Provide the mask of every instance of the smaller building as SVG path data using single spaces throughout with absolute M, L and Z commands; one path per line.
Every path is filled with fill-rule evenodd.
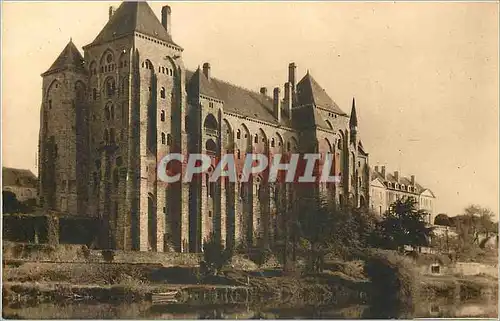
M 2 191 L 7 191 L 11 192 L 15 194 L 18 201 L 22 202 L 31 199 L 37 199 L 37 178 L 30 170 L 24 169 L 19 169 L 6 167 L 2 167 Z
M 416 182 L 414 174 L 410 178 L 402 176 L 398 171 L 392 173 L 387 173 L 385 166 L 376 166 L 370 172 L 370 208 L 379 215 L 383 215 L 395 201 L 404 197 L 408 197 L 412 198 L 417 202 L 418 210 L 425 210 L 429 215 L 425 221 L 429 224 L 433 224 L 434 220 L 434 203 L 436 198 L 432 191 Z

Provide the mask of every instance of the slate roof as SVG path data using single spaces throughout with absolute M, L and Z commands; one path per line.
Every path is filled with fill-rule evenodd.
M 32 188 L 36 188 L 38 182 L 37 178 L 30 170 L 5 167 L 2 167 L 2 186 L 14 186 Z
M 177 44 L 173 42 L 172 38 L 165 29 L 152 10 L 148 3 L 144 1 L 138 2 L 123 1 L 101 31 L 90 45 L 108 42 L 117 37 L 130 34 L 137 32 L 156 38 L 174 45 L 180 48 Z
M 365 150 L 363 145 L 361 141 L 360 140 L 358 147 L 358 151 L 361 155 L 368 156 L 368 154 Z
M 59 55 L 57 58 L 48 70 L 41 75 L 43 76 L 49 74 L 53 72 L 61 71 L 67 69 L 71 67 L 79 72 L 85 72 L 84 64 L 84 60 L 82 56 L 77 48 L 71 40 L 69 42 Z
M 411 179 L 408 178 L 400 175 L 399 178 L 399 183 L 395 178 L 395 176 L 391 173 L 387 173 L 386 171 L 386 176 L 384 180 L 384 178 L 381 174 L 380 172 L 376 172 L 373 168 L 370 172 L 371 176 L 371 180 L 379 179 L 385 183 L 383 184 L 387 186 L 387 182 L 396 183 L 407 185 L 405 186 L 411 185 Z M 420 194 L 426 190 L 429 190 L 431 194 L 435 197 L 434 193 L 429 189 L 421 185 L 417 182 L 415 182 L 416 194 Z
M 326 92 L 317 82 L 311 75 L 308 70 L 306 75 L 301 79 L 297 85 L 297 99 L 299 105 L 304 105 L 313 104 L 318 107 L 329 110 L 339 115 L 347 116 L 347 114 L 341 110 L 339 106 L 332 100 Z
M 224 111 L 255 119 L 261 120 L 269 123 L 290 126 L 289 121 L 285 114 L 282 113 L 281 121 L 279 124 L 273 113 L 273 98 L 229 83 L 215 78 L 208 79 L 199 67 L 196 71 L 186 71 L 186 87 L 188 93 L 193 94 L 198 92 L 203 95 L 224 101 Z

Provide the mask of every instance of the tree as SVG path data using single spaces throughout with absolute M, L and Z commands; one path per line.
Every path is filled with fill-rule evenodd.
M 439 214 L 435 217 L 434 222 L 435 225 L 447 226 L 451 226 L 451 222 L 450 219 L 447 214 L 442 213 L 440 214 Z
M 19 207 L 20 205 L 18 200 L 17 199 L 16 194 L 10 191 L 2 191 L 2 201 L 3 213 L 14 213 L 19 212 Z
M 498 224 L 492 221 L 494 213 L 488 208 L 477 205 L 470 205 L 464 209 L 464 214 L 451 218 L 452 224 L 456 229 L 458 236 L 457 252 L 462 254 L 474 251 L 474 248 L 481 247 L 484 239 L 488 239 L 494 234 L 498 233 Z
M 205 269 L 204 274 L 217 275 L 223 267 L 229 263 L 233 255 L 233 251 L 229 248 L 225 248 L 219 238 L 212 232 L 207 239 L 203 242 L 203 251 L 204 261 L 200 263 L 200 268 Z
M 299 236 L 307 241 L 308 248 L 308 265 L 311 272 L 320 272 L 322 269 L 323 258 L 333 244 L 332 234 L 334 222 L 332 219 L 332 213 L 330 205 L 322 198 L 318 196 L 313 196 L 302 198 L 297 207 L 297 228 Z
M 386 247 L 393 248 L 402 251 L 405 245 L 409 245 L 415 247 L 428 245 L 431 229 L 426 226 L 425 217 L 428 215 L 425 211 L 416 209 L 416 201 L 412 198 L 402 198 L 391 204 L 389 209 L 384 215 L 384 217 L 381 223 L 381 228 L 386 238 Z

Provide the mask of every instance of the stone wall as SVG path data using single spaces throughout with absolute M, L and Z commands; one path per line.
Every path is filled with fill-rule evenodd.
M 498 266 L 479 263 L 473 262 L 457 262 L 452 264 L 446 265 L 436 264 L 421 265 L 418 269 L 422 274 L 427 275 L 453 275 L 470 276 L 482 274 L 498 278 Z

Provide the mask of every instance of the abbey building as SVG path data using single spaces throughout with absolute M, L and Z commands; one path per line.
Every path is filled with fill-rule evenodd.
M 205 63 L 196 70 L 187 70 L 183 64 L 183 48 L 173 40 L 171 26 L 171 10 L 167 5 L 162 8 L 160 21 L 146 2 L 123 2 L 116 10 L 110 9 L 108 22 L 92 42 L 83 47 L 83 57 L 71 40 L 47 71 L 43 73 L 43 98 L 40 117 L 39 155 L 40 203 L 47 209 L 67 215 L 91 217 L 99 220 L 99 231 L 95 231 L 103 247 L 129 250 L 199 252 L 204 239 L 214 232 L 228 246 L 259 241 L 272 242 L 281 232 L 284 214 L 300 197 L 300 188 L 293 184 L 268 183 L 259 176 L 252 177 L 248 182 L 209 182 L 206 175 L 192 182 L 180 182 L 167 185 L 157 178 L 157 163 L 168 153 L 205 153 L 216 159 L 231 152 L 239 160 L 249 153 L 279 154 L 294 153 L 329 153 L 334 155 L 333 173 L 341 177 L 340 183 L 316 185 L 314 189 L 324 194 L 335 204 L 351 203 L 357 206 L 369 206 L 370 173 L 367 154 L 360 140 L 354 99 L 348 115 L 340 108 L 309 73 L 299 76 L 293 62 L 283 72 L 283 84 L 273 89 L 254 92 L 215 78 L 216 67 Z

